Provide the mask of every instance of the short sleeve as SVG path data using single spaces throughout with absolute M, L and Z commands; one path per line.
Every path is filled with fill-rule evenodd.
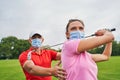
M 51 53 L 51 58 L 52 60 L 56 60 L 57 52 L 53 50 L 49 50 L 50 55 Z
M 77 50 L 80 40 L 78 39 L 74 40 L 70 40 L 64 43 L 62 50 L 62 52 L 68 55 L 73 55 L 79 52 Z
M 23 65 L 27 59 L 27 54 L 24 54 L 27 52 L 22 52 L 24 53 L 21 53 L 19 57 L 19 61 L 21 65 L 22 67 Z

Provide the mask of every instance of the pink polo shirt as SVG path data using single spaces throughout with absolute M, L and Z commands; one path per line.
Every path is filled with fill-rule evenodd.
M 62 54 L 61 58 L 62 62 L 62 67 L 66 70 L 67 74 L 67 79 L 65 80 L 97 80 L 97 73 L 98 71 L 96 63 L 92 60 L 91 56 L 92 55 L 87 52 L 86 51 L 79 54 L 79 52 L 77 52 L 78 45 L 80 41 L 79 39 L 75 39 L 73 40 L 69 40 L 64 43 L 62 50 Z

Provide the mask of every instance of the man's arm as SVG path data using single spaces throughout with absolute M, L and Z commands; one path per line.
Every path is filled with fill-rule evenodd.
M 23 69 L 27 71 L 29 73 L 34 75 L 43 76 L 51 76 L 52 75 L 52 71 L 51 70 L 53 69 L 48 68 L 40 67 L 36 65 L 35 66 L 32 60 L 28 60 L 24 63 L 23 68 Z
M 58 66 L 56 66 L 52 68 L 46 68 L 35 65 L 32 60 L 28 60 L 24 63 L 23 68 L 23 69 L 27 71 L 29 73 L 33 75 L 42 76 L 53 76 L 61 78 L 65 78 L 65 76 L 61 76 L 60 74 L 66 74 L 64 70 Z
M 96 62 L 104 61 L 109 60 L 110 56 L 111 56 L 112 48 L 112 42 L 108 43 L 107 43 L 105 48 L 102 54 L 92 54 L 92 59 Z
M 61 60 L 61 52 L 57 52 L 56 60 Z

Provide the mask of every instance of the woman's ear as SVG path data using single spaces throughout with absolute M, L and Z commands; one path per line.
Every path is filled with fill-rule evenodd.
M 69 39 L 70 35 L 67 31 L 66 34 L 66 38 Z

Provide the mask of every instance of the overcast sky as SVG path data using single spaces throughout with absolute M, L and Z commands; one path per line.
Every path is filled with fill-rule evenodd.
M 0 39 L 2 39 L 4 37 L 10 36 L 14 36 L 18 38 L 19 39 L 28 39 L 30 32 L 35 31 L 40 31 L 40 32 L 43 36 L 45 38 L 44 45 L 52 45 L 63 42 L 66 40 L 65 35 L 65 28 L 67 23 L 69 19 L 77 18 L 83 20 L 85 24 L 85 27 L 86 35 L 89 35 L 95 32 L 96 30 L 104 28 L 114 28 L 114 26 L 117 30 L 114 32 L 113 32 L 115 36 L 115 40 L 116 40 L 120 41 L 120 0 L 0 0 Z

